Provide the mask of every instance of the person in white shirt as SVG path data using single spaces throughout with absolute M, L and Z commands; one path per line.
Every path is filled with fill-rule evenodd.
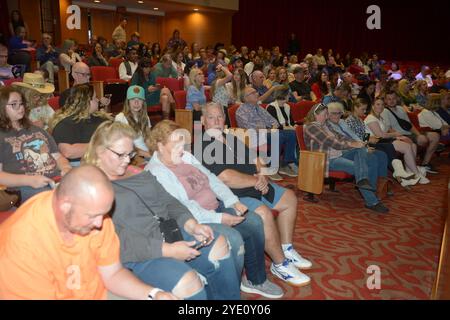
M 134 141 L 134 145 L 139 156 L 143 157 L 145 159 L 149 159 L 150 155 L 149 150 L 145 142 L 151 126 L 150 120 L 147 113 L 145 93 L 144 89 L 139 86 L 135 85 L 129 87 L 127 91 L 127 97 L 124 103 L 123 111 L 115 116 L 115 122 L 120 122 L 131 126 L 137 134 L 137 137 Z
M 137 50 L 133 48 L 127 48 L 126 55 L 126 60 L 120 64 L 119 69 L 119 78 L 123 80 L 129 81 L 132 77 L 138 66 L 138 57 Z
M 441 94 L 431 94 L 429 98 L 428 102 L 424 109 L 419 113 L 418 118 L 420 127 L 428 127 L 440 133 L 441 139 L 450 140 L 450 136 L 449 131 L 450 126 L 447 123 L 436 111 L 440 108 L 441 100 Z
M 430 74 L 430 68 L 427 66 L 422 66 L 421 70 L 422 71 L 415 76 L 416 80 L 424 80 L 427 82 L 427 86 L 430 87 L 434 86 L 433 85 L 433 81 Z
M 59 57 L 60 62 L 61 64 L 67 72 L 70 72 L 73 65 L 78 62 L 81 62 L 82 60 L 78 53 L 75 52 L 75 42 L 72 40 L 68 39 L 64 41 L 63 46 L 62 52 Z

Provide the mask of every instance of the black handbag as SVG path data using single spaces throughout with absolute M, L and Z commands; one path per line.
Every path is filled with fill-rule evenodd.
M 412 124 L 410 122 L 400 118 L 391 110 L 388 107 L 387 110 L 389 110 L 396 119 L 402 129 L 406 131 L 410 131 L 412 128 Z
M 112 181 L 112 183 L 134 193 L 138 198 L 142 202 L 146 208 L 151 214 L 153 216 L 158 220 L 159 224 L 159 228 L 161 233 L 163 237 L 163 241 L 169 243 L 173 243 L 179 241 L 183 241 L 184 239 L 180 229 L 176 220 L 172 218 L 166 219 L 157 216 L 146 203 L 136 191 L 132 189 L 119 184 Z

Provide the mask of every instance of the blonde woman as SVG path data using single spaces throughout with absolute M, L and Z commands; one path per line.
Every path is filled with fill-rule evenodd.
M 73 87 L 68 98 L 63 108 L 57 111 L 50 123 L 50 130 L 54 138 L 58 145 L 58 148 L 62 155 L 71 161 L 72 166 L 78 166 L 81 158 L 84 154 L 90 139 L 92 135 L 99 125 L 106 120 L 112 120 L 111 116 L 103 111 L 98 110 L 99 99 L 96 96 L 93 86 L 89 84 L 81 84 Z
M 283 92 L 285 92 L 288 96 L 288 101 L 291 102 L 297 102 L 296 98 L 294 96 L 291 88 L 289 85 L 288 72 L 286 68 L 284 67 L 280 67 L 276 68 L 276 79 L 274 83 L 273 82 L 273 87 L 279 86 L 280 85 L 284 86 Z
M 150 158 L 150 154 L 147 146 L 145 142 L 151 126 L 150 120 L 147 113 L 147 109 L 145 106 L 145 93 L 143 88 L 139 86 L 130 86 L 127 91 L 127 97 L 124 103 L 123 111 L 115 116 L 115 121 L 118 122 L 125 123 L 133 128 L 137 135 L 137 137 L 134 141 L 134 145 L 137 151 L 138 155 L 144 158 Z
M 227 108 L 231 101 L 229 93 L 225 85 L 231 80 L 233 76 L 231 72 L 229 71 L 227 67 L 219 63 L 216 68 L 216 78 L 211 84 L 211 91 L 212 101 L 217 103 L 223 107 L 226 115 L 226 124 L 230 127 L 231 125 L 228 116 Z
M 205 87 L 203 84 L 205 80 L 204 74 L 202 70 L 198 68 L 193 68 L 189 74 L 190 84 L 192 84 L 188 87 L 186 99 L 186 110 L 193 110 L 193 121 L 200 121 L 201 113 L 202 106 L 206 104 Z

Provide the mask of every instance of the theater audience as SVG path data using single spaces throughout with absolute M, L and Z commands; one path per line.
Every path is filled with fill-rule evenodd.
M 355 176 L 356 185 L 364 199 L 366 208 L 378 213 L 386 213 L 390 211 L 377 197 L 375 193 L 377 184 L 377 173 L 373 164 L 374 158 L 372 160 L 368 158 L 368 151 L 365 147 L 365 142 L 354 140 L 329 129 L 326 123 L 328 118 L 328 110 L 326 105 L 319 103 L 312 108 L 305 119 L 304 134 L 304 140 L 308 150 L 318 151 L 327 153 L 327 161 L 326 170 L 335 170 L 344 171 Z
M 202 299 L 225 299 L 236 300 L 240 299 L 239 282 L 236 272 L 236 265 L 240 265 L 231 254 L 227 238 L 213 231 L 209 226 L 198 223 L 187 209 L 176 199 L 166 192 L 151 173 L 128 166 L 135 153 L 133 149 L 134 131 L 127 125 L 116 122 L 104 122 L 94 133 L 84 159 L 85 163 L 98 166 L 112 182 L 115 193 L 115 205 L 111 213 L 116 231 L 120 241 L 120 259 L 123 264 L 145 283 L 156 286 L 181 298 L 197 300 Z M 161 219 L 172 221 L 179 227 L 180 239 L 170 239 L 168 234 L 163 235 L 159 225 Z M 206 280 L 204 286 L 200 277 Z

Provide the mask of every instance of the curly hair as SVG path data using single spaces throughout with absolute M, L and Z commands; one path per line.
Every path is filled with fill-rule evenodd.
M 178 124 L 173 121 L 169 120 L 164 120 L 157 123 L 150 132 L 150 133 L 146 141 L 146 143 L 149 149 L 150 153 L 154 154 L 153 153 L 158 150 L 158 143 L 166 144 L 168 142 L 169 138 L 174 131 L 181 128 Z
M 64 106 L 56 112 L 54 116 L 51 120 L 49 124 L 49 128 L 51 132 L 62 120 L 67 118 L 72 117 L 75 122 L 79 122 L 82 120 L 89 119 L 91 115 L 100 117 L 105 119 L 112 120 L 112 116 L 103 111 L 96 111 L 92 113 L 90 111 L 90 102 L 94 95 L 94 87 L 90 84 L 80 84 L 76 85 L 70 89 L 70 93 L 66 101 Z

